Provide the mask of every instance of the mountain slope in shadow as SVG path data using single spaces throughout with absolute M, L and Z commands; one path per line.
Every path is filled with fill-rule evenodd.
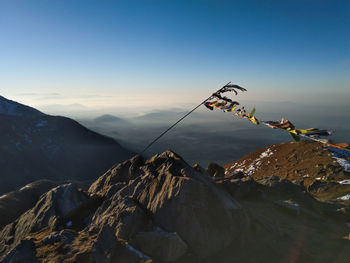
M 115 163 L 132 157 L 132 152 L 120 146 L 114 139 L 103 136 L 86 128 L 75 121 L 71 119 L 59 116 L 53 116 L 47 115 L 33 108 L 0 97 L 0 157 L 1 177 L 0 194 L 14 190 L 21 187 L 26 184 L 40 179 L 63 180 L 92 180 Z

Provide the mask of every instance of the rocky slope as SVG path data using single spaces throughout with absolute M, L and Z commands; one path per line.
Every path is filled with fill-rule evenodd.
M 42 194 L 46 193 L 49 190 L 62 184 L 70 183 L 72 181 L 54 181 L 43 179 L 44 180 L 39 180 L 26 185 L 19 189 L 0 196 L 0 229 L 6 225 L 17 219 L 20 215 L 34 206 L 40 198 Z M 82 182 L 76 181 L 75 183 L 82 188 L 87 189 L 89 184 L 88 182 Z
M 49 116 L 33 108 L 6 99 L 0 96 L 0 160 L 1 174 L 0 195 L 21 187 L 29 183 L 40 179 L 63 180 L 94 180 L 107 169 L 117 162 L 125 160 L 132 156 L 131 152 L 123 148 L 114 140 L 96 133 L 84 127 L 72 119 L 56 116 Z
M 54 188 L 43 194 L 35 205 L 0 231 L 0 257 L 3 262 L 119 262 L 179 262 L 244 262 L 348 262 L 350 255 L 347 223 L 350 217 L 346 204 L 333 204 L 318 201 L 305 191 L 301 186 L 275 176 L 256 180 L 241 173 L 225 178 L 223 168 L 213 164 L 209 165 L 206 171 L 199 166 L 191 167 L 179 156 L 169 150 L 145 161 L 140 155 L 114 166 L 97 180 L 85 191 L 73 184 L 65 184 Z
M 243 173 L 245 177 L 252 178 L 257 181 L 266 179 L 266 177 L 271 177 L 276 176 L 282 179 L 286 179 L 300 186 L 313 196 L 321 200 L 336 200 L 343 197 L 350 192 L 350 177 L 350 173 L 345 171 L 323 144 L 311 141 L 303 141 L 299 142 L 291 142 L 273 145 L 260 149 L 232 163 L 225 165 L 225 176 L 229 177 L 239 172 Z

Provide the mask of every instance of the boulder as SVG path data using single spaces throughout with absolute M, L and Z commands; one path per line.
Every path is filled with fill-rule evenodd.
M 21 214 L 35 206 L 41 195 L 45 193 L 51 189 L 58 186 L 61 183 L 48 180 L 38 180 L 40 181 L 33 182 L 19 189 L 20 190 L 13 191 L 2 196 L 0 200 L 0 229 L 6 225 L 12 222 L 18 218 Z
M 192 167 L 194 170 L 200 173 L 204 173 L 206 171 L 198 164 L 194 164 Z
M 129 180 L 134 178 L 138 175 L 136 170 L 139 166 L 143 164 L 143 159 L 141 155 L 137 155 L 132 158 L 122 163 L 116 165 L 110 169 L 93 183 L 90 187 L 88 191 L 90 193 L 98 194 L 103 196 L 107 194 L 112 186 L 118 184 L 124 184 L 129 182 Z
M 12 249 L 1 261 L 3 263 L 24 263 L 22 262 L 29 263 L 39 263 L 39 262 L 36 257 L 36 251 L 35 246 L 32 240 L 22 240 L 19 244 Z
M 140 204 L 151 213 L 154 223 L 168 232 L 177 232 L 181 239 L 185 241 L 195 254 L 202 258 L 212 254 L 227 246 L 236 238 L 240 228 L 243 223 L 241 207 L 230 195 L 218 188 L 212 179 L 197 172 L 172 151 L 167 151 L 162 154 L 154 157 L 146 162 L 146 166 L 152 166 L 152 169 L 144 167 L 145 170 L 154 171 L 154 175 L 148 174 L 148 180 L 144 180 L 142 184 L 137 184 L 133 191 L 129 191 L 134 199 L 137 199 Z
M 21 240 L 31 232 L 37 232 L 47 227 L 52 228 L 61 227 L 65 227 L 64 223 L 66 218 L 68 217 L 87 202 L 88 202 L 89 198 L 84 192 L 80 190 L 73 184 L 67 184 L 54 188 L 41 197 L 34 207 L 26 212 L 13 223 L 5 227 L 0 233 L 0 235 L 6 240 L 8 240 L 6 250 L 19 244 Z M 4 249 L 4 246 L 1 246 L 0 251 Z
M 261 192 L 259 188 L 257 183 L 252 179 L 248 178 L 244 180 L 236 179 L 227 179 L 220 181 L 216 182 L 219 184 L 223 185 L 225 188 L 234 198 L 239 199 L 248 199 L 257 198 L 261 197 Z
M 209 175 L 215 178 L 223 178 L 225 175 L 225 169 L 219 165 L 215 163 L 209 163 L 206 169 Z
M 154 231 L 152 232 L 141 232 L 136 234 L 135 239 L 135 243 L 138 248 L 145 253 L 149 255 L 153 258 L 160 260 L 164 262 L 172 262 L 177 261 L 180 257 L 184 255 L 188 247 L 186 243 L 181 239 L 177 233 L 170 233 L 162 231 Z
M 133 199 L 129 198 L 118 199 L 116 194 L 114 199 L 105 201 L 99 209 L 95 213 L 92 219 L 91 225 L 91 229 L 107 224 L 111 227 L 111 231 L 115 234 L 117 238 L 124 241 L 133 238 L 136 233 L 147 229 L 149 218 L 147 214 L 146 215 L 144 211 Z

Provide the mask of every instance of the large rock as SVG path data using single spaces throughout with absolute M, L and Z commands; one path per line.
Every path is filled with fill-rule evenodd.
M 79 189 L 73 184 L 67 184 L 55 188 L 51 190 L 40 198 L 40 199 L 34 207 L 26 212 L 14 222 L 4 227 L 4 228 L 0 233 L 0 251 L 6 251 L 15 246 L 25 237 L 30 233 L 39 231 L 47 227 L 51 228 L 55 228 L 62 224 L 78 209 L 89 201 L 89 196 Z
M 206 169 L 209 175 L 215 178 L 223 178 L 225 175 L 225 169 L 219 165 L 215 163 L 209 163 Z
M 225 178 L 225 179 L 217 181 L 218 184 L 223 186 L 235 199 L 247 199 L 260 198 L 261 196 L 261 192 L 259 188 L 257 183 L 252 179 L 248 178 L 243 180 L 241 179 L 233 179 Z
M 198 172 L 190 166 L 178 155 L 169 151 L 154 156 L 145 162 L 138 156 L 131 159 L 114 167 L 92 184 L 89 190 L 90 194 L 98 194 L 107 199 L 96 212 L 92 221 L 92 226 L 109 223 L 114 229 L 119 240 L 126 240 L 134 238 L 137 232 L 148 232 L 152 230 L 152 226 L 159 226 L 167 232 L 176 232 L 179 236 L 194 252 L 198 257 L 205 257 L 212 254 L 229 245 L 236 238 L 240 228 L 244 222 L 239 204 L 227 193 L 218 187 L 208 174 Z
M 177 261 L 180 257 L 184 255 L 188 247 L 186 243 L 181 239 L 177 233 L 170 233 L 162 231 L 154 231 L 152 232 L 141 232 L 136 234 L 135 241 L 136 245 L 144 252 L 149 255 L 155 258 L 164 262 L 172 262 Z
M 3 258 L 1 262 L 4 263 L 39 263 L 39 262 L 36 257 L 36 251 L 35 246 L 32 240 L 22 240 L 12 251 Z
M 135 172 L 138 166 L 143 165 L 143 159 L 140 155 L 136 155 L 136 156 L 122 163 L 117 164 L 100 177 L 90 186 L 89 191 L 91 193 L 105 195 L 110 191 L 110 189 L 117 185 L 121 185 L 129 182 L 129 180 L 138 176 Z
M 146 213 L 139 206 L 133 199 L 129 198 L 118 199 L 116 195 L 112 200 L 106 200 L 98 209 L 93 216 L 92 221 L 90 228 L 92 231 L 102 225 L 109 225 L 113 230 L 118 239 L 125 241 L 130 239 L 134 237 L 137 232 L 147 230 L 147 226 L 150 219 Z
M 0 229 L 6 225 L 12 222 L 18 218 L 21 214 L 35 206 L 41 195 L 45 193 L 51 189 L 61 184 L 60 182 L 56 182 L 48 180 L 38 180 L 40 181 L 33 182 L 23 187 L 18 190 L 11 192 L 1 196 L 0 201 Z
M 182 160 L 183 159 L 171 151 L 167 151 L 154 157 L 148 161 L 144 167 L 140 167 L 144 172 L 148 171 L 147 178 L 143 178 L 143 183 L 137 183 L 129 193 L 143 205 L 152 215 L 155 224 L 160 226 L 168 232 L 177 232 L 179 235 L 199 257 L 205 257 L 216 252 L 224 247 L 228 246 L 236 237 L 243 222 L 240 206 L 230 195 L 218 188 L 210 177 L 199 173 Z

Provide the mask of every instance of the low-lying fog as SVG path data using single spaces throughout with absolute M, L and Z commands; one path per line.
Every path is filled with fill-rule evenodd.
M 231 162 L 259 148 L 272 144 L 293 140 L 284 130 L 272 129 L 264 125 L 255 126 L 247 120 L 238 118 L 229 113 L 224 113 L 217 109 L 210 111 L 203 106 L 178 124 L 147 151 L 144 155 L 149 156 L 171 148 L 191 164 L 198 163 L 205 167 L 209 161 L 223 164 Z M 151 110 L 147 113 L 139 116 L 120 117 L 120 115 L 125 116 L 125 113 L 119 115 L 116 111 L 107 112 L 99 117 L 88 117 L 81 113 L 77 119 L 80 123 L 93 130 L 116 139 L 124 146 L 136 152 L 140 152 L 154 139 L 189 111 L 176 109 L 174 110 Z M 256 103 L 257 109 L 256 115 L 259 120 L 277 120 L 283 117 L 288 119 L 298 128 L 306 128 L 315 127 L 321 129 L 329 129 L 336 132 L 329 138 L 338 142 L 349 141 L 350 123 L 350 107 L 322 107 L 301 105 L 289 102 L 282 102 L 278 103 Z

